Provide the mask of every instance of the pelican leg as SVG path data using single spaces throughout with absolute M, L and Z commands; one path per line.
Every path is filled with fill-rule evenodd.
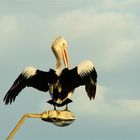
M 68 104 L 66 104 L 65 110 L 68 111 Z
M 54 105 L 54 110 L 56 110 L 56 105 Z

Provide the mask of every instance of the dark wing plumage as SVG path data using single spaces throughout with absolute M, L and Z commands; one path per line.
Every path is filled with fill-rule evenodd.
M 95 98 L 96 91 L 97 79 L 97 73 L 92 63 L 93 62 L 87 61 L 85 61 L 83 62 L 76 67 L 70 70 L 66 69 L 63 70 L 61 74 L 60 81 L 59 80 L 62 89 L 61 96 L 62 99 L 66 98 L 67 94 L 72 91 L 76 88 L 80 86 L 85 85 L 85 89 L 89 98 L 90 98 L 90 100 Z
M 97 78 L 97 73 L 94 67 L 91 73 L 90 73 L 88 78 L 89 78 L 87 81 L 86 86 L 85 84 L 85 89 L 87 93 L 87 94 L 91 101 L 92 98 L 95 99 L 96 92 Z
M 41 71 L 33 67 L 27 67 L 18 77 L 13 84 L 5 96 L 3 102 L 4 100 L 5 104 L 8 104 L 13 102 L 18 94 L 27 86 L 28 87 L 32 87 L 34 88 L 45 92 L 48 91 L 49 87 L 48 83 L 53 83 L 56 79 L 57 81 L 57 74 L 56 76 L 55 71 L 51 70 L 48 72 Z

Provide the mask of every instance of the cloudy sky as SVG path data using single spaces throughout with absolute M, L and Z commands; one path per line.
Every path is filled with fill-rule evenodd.
M 31 88 L 26 88 L 20 94 L 12 105 L 5 106 L 2 100 L 7 91 L 13 82 L 26 66 L 34 66 L 42 70 L 48 71 L 49 68 L 55 68 L 55 58 L 50 48 L 52 42 L 57 36 L 61 35 L 67 40 L 69 47 L 69 52 L 72 68 L 84 60 L 89 59 L 94 63 L 98 73 L 98 82 L 97 95 L 95 101 L 89 101 L 83 86 L 74 91 L 73 102 L 68 108 L 75 113 L 77 120 L 71 125 L 63 129 L 36 119 L 27 119 L 15 136 L 15 140 L 30 140 L 34 139 L 38 140 L 53 139 L 90 139 L 94 140 L 101 139 L 123 139 L 129 140 L 140 139 L 140 99 L 139 88 L 140 78 L 139 74 L 140 68 L 139 62 L 140 56 L 140 0 L 52 0 L 0 0 L 0 83 L 0 119 L 0 139 L 3 140 L 6 138 L 22 116 L 27 113 L 39 113 L 52 108 L 46 101 L 50 99 L 49 93 L 43 93 Z

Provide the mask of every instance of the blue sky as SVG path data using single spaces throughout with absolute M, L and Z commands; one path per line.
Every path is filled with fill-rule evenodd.
M 140 120 L 139 122 L 140 114 L 139 74 L 140 68 L 139 64 L 140 54 L 140 42 L 139 38 L 140 34 L 140 0 L 52 0 L 0 0 L 0 77 L 1 77 L 0 84 L 0 114 L 1 118 L 0 123 L 0 139 L 5 139 L 23 115 L 27 113 L 39 113 L 53 108 L 45 102 L 50 99 L 49 94 L 41 92 L 31 88 L 27 88 L 23 90 L 12 105 L 7 106 L 6 107 L 2 101 L 4 96 L 14 81 L 26 66 L 34 66 L 39 69 L 48 71 L 51 68 L 55 68 L 55 58 L 50 48 L 52 42 L 57 36 L 61 35 L 68 41 L 69 53 L 71 61 L 71 66 L 74 67 L 81 62 L 88 59 L 94 63 L 98 73 L 98 80 L 97 95 L 95 101 L 89 101 L 83 86 L 75 90 L 73 98 L 73 102 L 69 106 L 70 110 L 75 113 L 77 120 L 71 125 L 64 128 L 60 128 L 36 119 L 28 119 L 14 137 L 17 140 L 22 140 L 35 139 L 39 140 L 50 139 L 108 139 L 130 139 L 140 139 Z

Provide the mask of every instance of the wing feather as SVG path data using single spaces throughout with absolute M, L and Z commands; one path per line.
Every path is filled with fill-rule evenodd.
M 4 104 L 9 104 L 10 102 L 10 104 L 14 101 L 16 97 L 26 86 L 28 87 L 32 87 L 41 91 L 45 91 L 44 92 L 48 91 L 49 87 L 49 83 L 53 82 L 52 78 L 53 80 L 57 79 L 57 77 L 55 73 L 55 71 L 51 70 L 48 72 L 41 71 L 33 67 L 27 67 L 18 77 L 14 82 L 13 84 L 6 94 L 3 101 L 6 103 Z
M 85 61 L 83 62 L 76 67 L 70 70 L 68 69 L 64 69 L 61 74 L 60 81 L 59 80 L 61 87 L 62 85 L 62 90 L 61 97 L 62 99 L 66 98 L 67 94 L 72 91 L 76 88 L 80 86 L 81 86 L 85 85 L 85 89 L 89 98 L 91 99 L 93 98 L 94 100 L 96 92 L 97 78 L 97 73 L 94 67 L 94 66 L 91 61 Z
M 90 99 L 91 101 L 91 99 L 95 99 L 96 92 L 97 78 L 97 73 L 95 69 L 93 69 L 93 70 L 90 74 L 89 80 L 85 86 L 85 91 L 86 89 L 87 94 Z

